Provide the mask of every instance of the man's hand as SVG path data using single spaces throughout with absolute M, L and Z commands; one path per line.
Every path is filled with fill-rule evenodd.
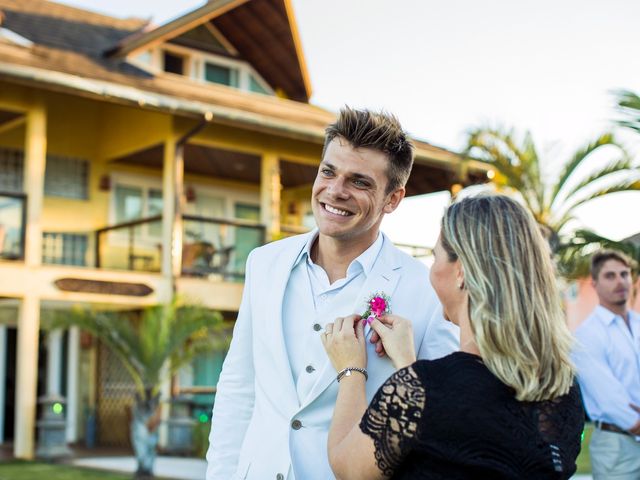
M 628 432 L 635 436 L 640 436 L 640 420 L 638 420 L 629 430 L 628 428 Z M 634 405 L 636 404 L 629 404 L 629 405 L 632 409 L 638 413 L 640 413 L 640 406 Z

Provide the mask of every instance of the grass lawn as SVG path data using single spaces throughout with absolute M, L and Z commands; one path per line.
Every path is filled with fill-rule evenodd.
M 18 461 L 0 462 L 0 480 L 32 480 L 36 479 L 49 480 L 131 480 L 132 476 L 124 474 L 118 474 L 107 472 L 68 466 L 36 462 Z
M 591 473 L 591 468 L 589 452 L 588 447 L 591 436 L 593 429 L 593 424 L 588 423 L 585 425 L 584 436 L 582 441 L 581 450 L 579 455 L 576 461 L 577 467 L 577 473 L 585 473 L 583 474 Z M 0 480 L 2 480 L 1 475 L 0 476 Z

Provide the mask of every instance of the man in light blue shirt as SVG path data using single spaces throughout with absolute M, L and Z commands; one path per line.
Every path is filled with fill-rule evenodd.
M 597 293 L 600 303 L 576 332 L 577 342 L 574 352 L 574 359 L 578 372 L 578 380 L 582 390 L 586 410 L 595 426 L 590 445 L 593 479 L 640 480 L 640 315 L 627 307 L 632 282 L 631 271 L 632 262 L 625 254 L 611 250 L 601 250 L 593 254 L 591 262 L 592 283 Z
M 328 128 L 322 158 L 313 187 L 311 202 L 317 227 L 313 232 L 267 244 L 253 251 L 248 259 L 243 297 L 231 344 L 221 374 L 214 406 L 206 480 L 328 480 L 334 478 L 327 457 L 327 437 L 338 391 L 335 371 L 322 346 L 321 338 L 325 325 L 339 317 L 365 313 L 372 294 L 389 296 L 392 313 L 412 319 L 416 351 L 419 358 L 438 359 L 459 347 L 457 328 L 444 320 L 441 307 L 428 279 L 429 273 L 425 265 L 398 250 L 379 229 L 383 216 L 394 211 L 405 195 L 405 187 L 413 161 L 412 145 L 396 118 L 390 115 L 345 108 Z M 364 332 L 369 337 L 367 396 L 370 400 L 380 386 L 395 371 L 392 362 L 384 355 L 368 325 Z

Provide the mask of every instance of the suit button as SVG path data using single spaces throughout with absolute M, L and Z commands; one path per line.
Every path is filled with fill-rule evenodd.
M 276 480 L 284 480 L 284 475 L 282 473 L 278 473 L 276 476 Z
M 312 365 L 308 365 L 305 370 L 306 370 L 307 373 L 311 373 L 315 371 L 315 369 Z
M 316 331 L 320 331 L 322 328 L 320 324 L 316 323 L 313 325 L 313 329 Z
M 291 424 L 292 429 L 297 430 L 299 430 L 302 426 L 302 422 L 296 419 L 297 420 L 293 420 Z

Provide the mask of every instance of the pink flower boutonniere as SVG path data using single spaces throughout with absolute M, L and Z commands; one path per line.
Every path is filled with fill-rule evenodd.
M 383 292 L 376 292 L 366 301 L 367 309 L 362 315 L 367 324 L 371 324 L 374 319 L 378 319 L 385 314 L 391 313 L 389 297 Z

